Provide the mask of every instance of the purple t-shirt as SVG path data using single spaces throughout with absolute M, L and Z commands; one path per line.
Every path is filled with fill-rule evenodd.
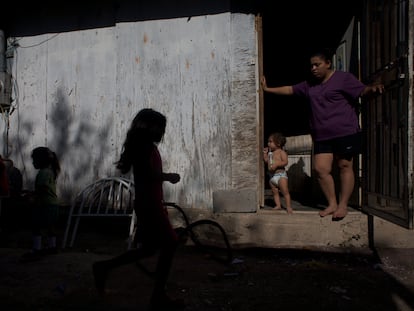
M 325 83 L 311 85 L 307 80 L 292 86 L 294 95 L 305 97 L 308 99 L 311 107 L 310 125 L 312 132 L 312 136 L 315 141 L 321 141 L 354 134 L 360 131 L 359 122 L 355 107 L 356 101 L 366 86 L 361 82 L 352 74 L 348 72 L 339 71 L 335 71 L 331 77 Z

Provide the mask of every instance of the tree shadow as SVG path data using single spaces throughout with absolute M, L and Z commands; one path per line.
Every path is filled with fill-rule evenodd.
M 16 135 L 10 137 L 12 149 L 10 157 L 19 159 L 20 170 L 23 176 L 25 189 L 32 189 L 36 173 L 31 164 L 31 150 L 41 144 L 46 145 L 57 154 L 61 165 L 61 173 L 58 179 L 58 189 L 60 201 L 69 203 L 73 194 L 77 192 L 87 184 L 91 182 L 90 177 L 98 178 L 106 174 L 104 160 L 111 151 L 109 138 L 113 123 L 112 115 L 108 119 L 92 123 L 91 118 L 92 113 L 85 109 L 72 109 L 67 96 L 62 88 L 57 88 L 52 97 L 51 103 L 44 117 L 46 121 L 44 143 L 33 142 L 33 135 L 35 122 L 28 113 L 24 117 L 18 116 L 19 122 Z

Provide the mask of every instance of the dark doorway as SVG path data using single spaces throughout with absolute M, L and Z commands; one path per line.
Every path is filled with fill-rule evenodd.
M 329 48 L 335 50 L 339 45 L 353 17 L 358 15 L 361 4 L 353 0 L 342 6 L 340 12 L 334 9 L 330 1 L 323 0 L 301 3 L 289 2 L 277 3 L 277 9 L 264 7 L 262 11 L 263 65 L 263 73 L 266 78 L 268 86 L 292 85 L 305 80 L 309 73 L 309 54 L 317 48 Z M 309 135 L 309 112 L 307 102 L 299 98 L 278 96 L 264 92 L 263 123 L 263 142 L 266 147 L 269 134 L 273 132 L 282 132 L 287 138 L 302 135 Z M 311 179 L 311 176 L 306 176 L 304 189 L 305 193 L 291 193 L 292 199 L 300 201 L 300 206 L 305 205 L 312 208 L 320 204 L 324 204 L 324 198 L 316 181 Z M 273 201 L 268 181 L 268 177 L 265 173 L 265 205 L 272 205 Z

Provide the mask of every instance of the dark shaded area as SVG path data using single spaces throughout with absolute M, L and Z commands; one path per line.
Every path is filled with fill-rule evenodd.
M 297 185 L 297 189 L 290 189 L 291 199 L 297 201 L 301 204 L 307 206 L 315 206 L 321 201 L 324 203 L 326 202 L 321 200 L 320 199 L 314 191 L 314 187 L 313 182 L 311 177 L 306 174 L 304 168 L 305 166 L 303 158 L 300 158 L 298 162 L 290 166 L 287 172 L 288 176 L 294 176 L 296 179 L 301 181 L 300 185 Z M 303 191 L 298 191 L 298 189 L 303 189 Z
M 402 266 L 398 268 L 398 277 L 388 272 L 381 258 L 375 253 L 359 249 L 344 249 L 340 251 L 309 249 L 278 249 L 256 248 L 234 249 L 234 261 L 230 264 L 222 264 L 191 245 L 179 247 L 168 284 L 169 293 L 185 300 L 187 304 L 186 311 L 235 310 L 247 311 L 276 310 L 362 310 L 391 311 L 403 310 L 395 301 L 396 297 L 410 308 L 414 308 L 414 280 L 410 269 L 405 271 Z M 94 288 L 91 266 L 94 261 L 105 259 L 125 250 L 128 224 L 120 219 L 91 219 L 85 222 L 76 247 L 62 251 L 56 255 L 49 255 L 36 262 L 20 263 L 19 258 L 30 246 L 30 230 L 25 224 L 21 211 L 12 217 L 6 211 L 2 223 L 7 222 L 0 235 L 0 306 L 6 310 L 86 310 L 90 311 L 129 310 L 147 310 L 147 304 L 153 280 L 141 269 L 141 265 L 153 271 L 156 262 L 155 257 L 141 262 L 137 265 L 129 265 L 112 272 L 107 284 L 108 292 L 104 297 L 98 295 Z M 410 256 L 410 252 L 399 252 L 398 257 Z
M 263 73 L 266 78 L 268 86 L 294 85 L 308 78 L 310 73 L 309 58 L 310 53 L 321 48 L 328 48 L 335 50 L 339 44 L 353 17 L 359 17 L 363 2 L 353 0 L 340 7 L 340 12 L 334 8 L 331 1 L 323 1 L 295 2 L 286 2 L 274 4 L 270 2 L 263 2 L 261 10 L 263 25 Z M 264 145 L 267 146 L 267 138 L 273 132 L 282 132 L 286 137 L 306 134 L 310 134 L 309 121 L 309 107 L 307 101 L 303 99 L 289 96 L 279 96 L 264 92 Z M 304 178 L 306 192 L 300 193 L 291 192 L 292 199 L 297 201 L 304 205 L 315 207 L 320 204 L 326 205 L 326 199 L 310 177 Z M 355 69 L 356 65 L 351 54 L 351 71 Z M 264 203 L 270 206 L 274 205 L 272 197 Z M 265 184 L 265 189 L 269 189 L 268 180 L 266 175 Z M 291 170 L 300 170 L 300 167 L 292 167 Z
M 25 9 L 21 11 L 21 6 L 17 3 L 13 3 L 9 4 L 6 16 L 0 23 L 0 28 L 6 32 L 6 36 L 23 36 L 48 33 L 72 31 L 86 29 L 90 29 L 114 26 L 116 23 L 177 18 L 180 17 L 186 17 L 189 19 L 194 16 L 223 13 L 231 11 L 231 2 L 218 0 L 178 1 L 160 0 L 144 1 L 122 0 L 89 0 L 59 1 L 46 0 L 39 2 L 31 2 L 25 3 Z M 245 3 L 251 2 L 248 6 L 252 10 L 253 1 L 249 1 Z
M 332 7 L 332 3 L 327 0 L 322 0 L 300 3 L 286 1 L 276 2 L 269 0 L 179 0 L 157 0 L 145 1 L 123 0 L 86 0 L 62 1 L 45 0 L 38 2 L 26 2 L 23 11 L 20 2 L 9 2 L 0 22 L 0 29 L 5 30 L 6 36 L 25 36 L 39 34 L 90 29 L 113 26 L 117 23 L 124 22 L 178 18 L 215 14 L 226 12 L 259 14 L 271 17 L 267 20 L 273 20 L 281 31 L 275 34 L 273 40 L 281 43 L 286 47 L 295 42 L 309 40 L 313 42 L 322 40 L 326 44 L 336 40 L 336 34 L 341 31 L 337 25 L 342 25 L 353 12 L 359 1 L 355 0 L 348 1 L 337 13 Z
M 323 1 L 295 2 L 286 2 L 273 4 L 266 2 L 262 10 L 263 22 L 263 72 L 266 77 L 268 86 L 291 85 L 303 81 L 308 77 L 310 69 L 309 64 L 309 54 L 319 48 L 329 48 L 335 50 L 339 44 L 353 16 L 359 16 L 361 5 L 360 1 L 351 1 L 340 7 L 338 12 L 332 5 L 332 1 Z M 264 117 L 265 127 L 264 132 L 265 140 L 270 132 L 280 131 L 286 136 L 309 134 L 308 111 L 307 102 L 299 98 L 278 96 L 272 94 L 264 93 L 265 102 Z

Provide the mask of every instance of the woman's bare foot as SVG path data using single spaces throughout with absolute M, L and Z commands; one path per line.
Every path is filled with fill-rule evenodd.
M 288 209 L 287 207 L 287 212 L 288 214 L 292 214 L 293 212 L 293 210 L 290 206 Z
M 273 210 L 281 210 L 282 208 L 278 206 L 276 206 L 271 209 Z
M 338 207 L 334 213 L 333 212 L 332 218 L 335 219 L 342 219 L 347 215 L 348 211 L 346 206 L 344 207 L 338 206 Z
M 335 213 L 337 209 L 336 207 L 332 206 L 328 206 L 327 208 L 322 211 L 319 212 L 320 217 L 324 217 Z

